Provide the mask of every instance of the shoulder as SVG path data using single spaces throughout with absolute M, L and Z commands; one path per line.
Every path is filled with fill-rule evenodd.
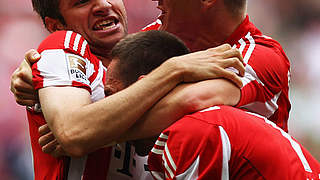
M 63 50 L 66 52 L 78 55 L 84 57 L 89 55 L 90 53 L 89 47 L 87 41 L 79 34 L 72 31 L 56 31 L 48 36 L 45 40 L 44 39 L 40 45 L 39 44 L 38 51 L 41 53 L 46 50 L 55 50 L 60 49 L 58 50 Z
M 159 30 L 160 27 L 162 23 L 161 20 L 157 19 L 157 20 L 141 29 L 141 31 L 146 31 L 155 30 Z

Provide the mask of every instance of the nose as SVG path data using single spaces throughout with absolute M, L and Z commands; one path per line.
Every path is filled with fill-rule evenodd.
M 96 15 L 103 15 L 107 13 L 112 6 L 112 4 L 108 1 L 110 0 L 95 0 L 95 3 L 93 9 L 93 14 Z

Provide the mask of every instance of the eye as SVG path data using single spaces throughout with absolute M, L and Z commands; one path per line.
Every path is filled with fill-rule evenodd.
M 76 7 L 78 5 L 82 5 L 90 1 L 88 0 L 77 0 L 75 3 Z

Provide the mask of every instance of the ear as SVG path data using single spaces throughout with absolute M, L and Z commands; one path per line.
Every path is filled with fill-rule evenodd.
M 50 33 L 60 30 L 64 30 L 65 28 L 65 26 L 57 19 L 52 18 L 48 17 L 45 17 L 45 21 L 46 27 Z
M 209 9 L 215 4 L 217 0 L 201 0 L 202 6 L 203 4 L 204 9 Z
M 143 75 L 139 76 L 138 80 L 140 80 L 146 76 L 147 75 Z

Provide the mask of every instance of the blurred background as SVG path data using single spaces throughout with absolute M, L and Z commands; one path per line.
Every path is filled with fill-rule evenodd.
M 290 114 L 289 127 L 290 134 L 297 138 L 319 161 L 320 159 L 320 119 L 320 80 L 320 43 L 320 0 L 249 0 L 248 11 L 252 21 L 267 35 L 272 37 L 280 42 L 283 46 L 291 62 L 292 71 L 290 96 L 292 105 L 292 110 Z M 2 180 L 26 180 L 33 179 L 32 158 L 30 147 L 28 131 L 28 124 L 25 115 L 25 109 L 15 103 L 14 98 L 9 90 L 10 82 L 9 80 L 12 73 L 22 60 L 25 52 L 31 48 L 36 48 L 41 41 L 49 34 L 44 28 L 39 17 L 32 11 L 31 0 L 0 0 L 0 72 L 0 94 L 2 94 L 0 102 L 0 174 Z M 124 0 L 127 8 L 129 23 L 129 32 L 135 32 L 153 21 L 160 12 L 156 9 L 156 3 L 149 0 Z

